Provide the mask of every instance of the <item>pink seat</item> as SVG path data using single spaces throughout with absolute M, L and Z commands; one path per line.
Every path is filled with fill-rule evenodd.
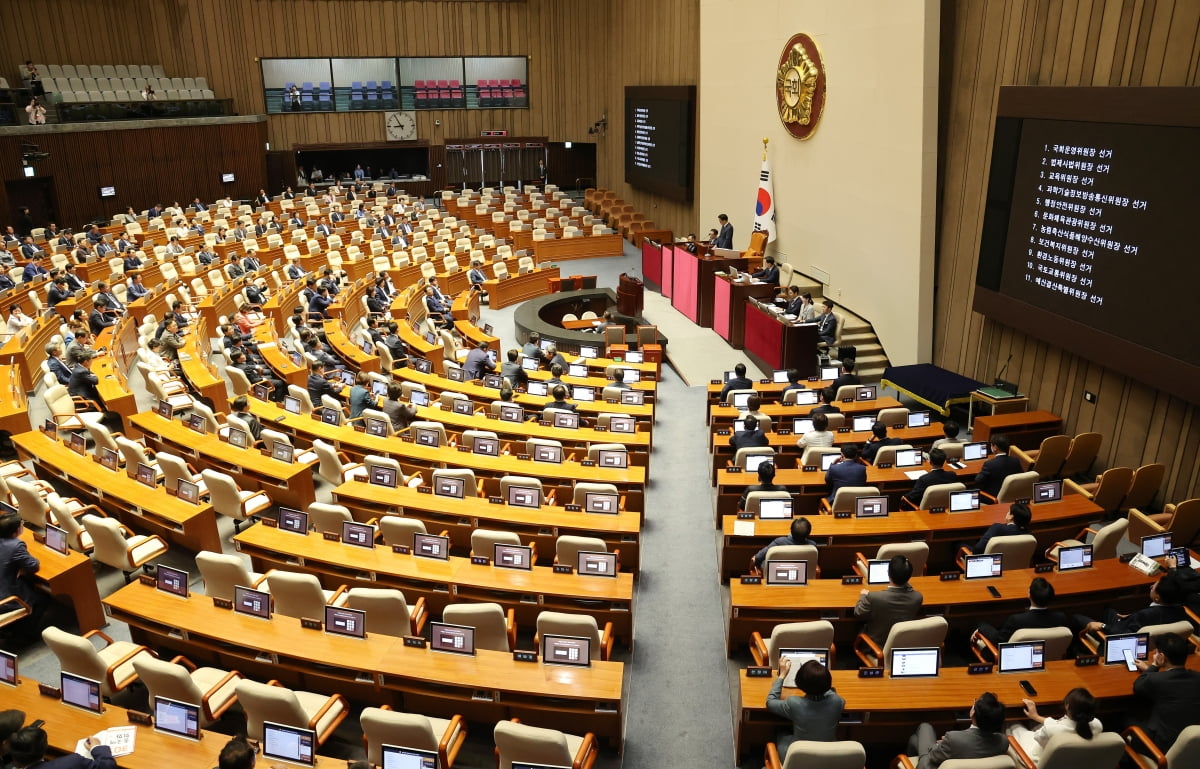
M 438 80 L 436 85 L 440 88 L 446 88 L 450 86 L 447 80 Z
M 522 87 L 522 81 L 519 79 L 513 79 L 512 81 L 512 85 L 515 89 L 516 88 Z
M 425 87 L 425 80 L 414 80 L 414 89 L 421 89 Z
M 501 79 L 498 84 L 502 87 L 509 87 L 511 82 L 507 79 Z
M 453 79 L 449 81 L 449 84 L 451 88 L 459 88 L 460 86 L 460 81 Z
M 494 79 L 488 81 L 488 86 L 495 88 L 499 86 L 499 81 Z

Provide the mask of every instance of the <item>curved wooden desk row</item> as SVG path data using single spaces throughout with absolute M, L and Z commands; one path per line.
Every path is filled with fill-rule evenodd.
M 843 414 L 850 415 L 873 415 L 882 409 L 903 407 L 902 403 L 889 395 L 872 400 L 834 403 Z M 777 425 L 789 422 L 794 418 L 806 417 L 817 405 L 785 405 L 781 403 L 766 403 L 761 405 L 760 412 L 771 418 L 772 422 Z M 720 405 L 709 408 L 709 423 L 727 427 L 743 411 L 731 405 Z
M 0 364 L 0 393 L 4 393 L 0 399 L 0 431 L 12 434 L 28 431 L 31 427 L 28 414 L 28 401 L 22 385 L 19 364 Z
M 381 542 L 373 550 L 326 539 L 317 531 L 302 535 L 259 524 L 246 529 L 233 537 L 237 549 L 249 556 L 257 572 L 276 568 L 287 571 L 303 571 L 316 575 L 327 589 L 336 589 L 339 585 L 399 588 L 411 604 L 423 596 L 433 616 L 439 616 L 447 604 L 465 602 L 496 602 L 515 611 L 519 622 L 532 626 L 539 612 L 549 610 L 594 616 L 601 627 L 611 620 L 614 634 L 625 646 L 632 646 L 633 618 L 633 574 L 620 573 L 614 578 L 555 573 L 550 567 L 534 566 L 529 572 L 472 563 L 469 558 L 455 556 L 440 560 L 396 553 Z
M 36 538 L 28 528 L 23 528 L 19 536 L 26 544 L 31 555 L 39 560 L 40 566 L 34 578 L 39 583 L 45 586 L 56 601 L 73 605 L 80 632 L 102 628 L 107 622 L 100 599 L 92 562 L 88 556 L 72 550 L 62 554 L 47 547 L 42 543 L 40 533 Z
M 958 546 L 965 542 L 975 543 L 991 524 L 1004 521 L 1010 504 L 982 505 L 979 511 L 946 513 L 906 510 L 890 512 L 887 517 L 839 519 L 829 515 L 809 517 L 813 527 L 812 538 L 821 545 L 820 558 L 823 576 L 828 577 L 852 574 L 856 552 L 872 558 L 880 545 L 896 542 L 925 541 L 930 548 L 926 573 L 935 574 L 942 570 L 953 570 Z M 719 571 L 722 579 L 729 579 L 746 573 L 750 558 L 774 539 L 789 534 L 791 520 L 738 520 L 733 514 L 722 518 L 723 535 Z M 1103 510 L 1082 495 L 1068 495 L 1059 501 L 1032 505 L 1033 533 L 1038 541 L 1039 553 L 1061 540 L 1074 537 L 1082 527 L 1102 516 Z
M 47 481 L 60 481 L 85 503 L 93 503 L 138 533 L 158 534 L 166 540 L 192 551 L 208 550 L 221 553 L 221 540 L 217 530 L 215 510 L 207 503 L 194 505 L 171 495 L 161 485 L 151 489 L 128 475 L 124 469 L 108 470 L 91 457 L 78 455 L 63 443 L 39 431 L 33 431 L 12 436 L 22 462 L 32 460 L 36 474 Z
M 228 398 L 228 390 L 226 380 L 211 363 L 211 340 L 209 328 L 203 318 L 198 318 L 195 322 L 192 332 L 185 337 L 185 345 L 179 352 L 180 369 L 184 378 L 209 406 L 215 410 L 221 410 Z M 132 423 L 126 418 L 127 427 Z
M 481 650 L 471 657 L 408 647 L 398 638 L 376 634 L 358 640 L 302 628 L 298 619 L 280 616 L 268 621 L 214 607 L 205 595 L 181 599 L 135 582 L 104 599 L 111 617 L 129 624 L 134 641 L 185 654 L 195 661 L 236 669 L 257 680 L 279 679 L 284 685 L 324 693 L 340 693 L 361 704 L 390 704 L 397 709 L 444 717 L 459 713 L 471 721 L 492 722 L 517 717 L 531 725 L 594 733 L 619 749 L 624 736 L 623 663 L 594 661 L 586 668 L 515 662 L 508 653 Z
M 1068 572 L 1049 572 L 1039 575 L 1032 569 L 1005 570 L 1000 578 L 943 582 L 938 575 L 913 577 L 910 584 L 923 595 L 923 615 L 943 615 L 953 627 L 968 631 L 973 630 L 981 621 L 1000 622 L 1009 615 L 1027 609 L 1029 584 L 1035 576 L 1042 576 L 1054 585 L 1056 592 L 1055 608 L 1100 618 L 1108 606 L 1128 610 L 1149 604 L 1149 587 L 1158 577 L 1148 577 L 1114 558 L 1096 562 L 1092 568 Z M 823 619 L 831 621 L 835 629 L 835 642 L 851 653 L 851 645 L 861 623 L 854 617 L 853 610 L 862 589 L 883 590 L 885 585 L 843 585 L 839 579 L 820 579 L 803 586 L 746 585 L 736 581 L 730 584 L 731 608 L 727 623 L 728 652 L 746 645 L 752 631 L 759 631 L 765 639 L 778 623 Z M 987 589 L 989 585 L 996 587 L 1001 597 L 993 597 Z
M 550 292 L 550 281 L 561 278 L 558 266 L 542 267 L 525 274 L 512 274 L 504 280 L 493 278 L 484 282 L 484 290 L 488 292 L 489 306 L 493 309 L 499 309 Z
M 562 535 L 594 537 L 604 540 L 610 552 L 619 548 L 621 570 L 637 575 L 640 564 L 640 514 L 623 510 L 613 515 L 568 510 L 560 504 L 533 509 L 494 503 L 476 496 L 462 500 L 402 487 L 390 489 L 350 480 L 333 490 L 334 501 L 348 508 L 359 522 L 388 515 L 399 515 L 423 521 L 430 532 L 448 531 L 453 546 L 464 555 L 471 550 L 471 532 L 479 528 L 500 530 L 517 533 L 525 544 L 536 543 L 538 562 L 549 566 L 554 558 L 556 539 Z
M 759 395 L 763 403 L 781 403 L 784 388 L 788 387 L 789 383 L 765 382 L 760 379 L 754 381 L 752 389 Z M 711 379 L 706 389 L 707 399 L 707 407 L 710 409 L 721 404 L 720 394 L 724 387 L 724 383 L 717 383 Z M 801 383 L 805 388 L 819 391 L 832 384 L 834 380 L 828 379 L 810 381 L 802 378 Z

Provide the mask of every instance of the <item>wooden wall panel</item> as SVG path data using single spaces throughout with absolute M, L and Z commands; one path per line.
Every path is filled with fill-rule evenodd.
M 1098 430 L 1106 435 L 1100 466 L 1137 465 L 1154 461 L 1167 463 L 1166 500 L 1179 500 L 1200 494 L 1200 412 L 1196 405 L 1165 395 L 1149 384 L 1133 380 L 970 311 L 997 94 L 1001 85 L 1093 86 L 1196 86 L 1200 51 L 1200 6 L 1189 0 L 945 0 L 954 19 L 951 39 L 945 41 L 942 65 L 950 86 L 943 104 L 948 132 L 942 163 L 942 190 L 934 363 L 988 381 L 1012 354 L 1006 377 L 1017 382 L 1030 394 L 1034 406 L 1062 414 L 1070 431 Z M 1084 401 L 1085 390 L 1099 396 L 1095 405 Z M 1130 288 L 1153 294 L 1153 286 Z

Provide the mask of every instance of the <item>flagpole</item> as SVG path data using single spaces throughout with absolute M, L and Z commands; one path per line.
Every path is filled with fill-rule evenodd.
M 767 146 L 769 142 L 769 138 L 764 137 L 762 141 L 763 143 L 763 151 L 762 160 L 765 162 L 767 158 Z

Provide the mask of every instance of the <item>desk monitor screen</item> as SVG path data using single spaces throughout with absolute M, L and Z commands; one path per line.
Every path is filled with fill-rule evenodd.
M 375 547 L 375 529 L 372 525 L 343 520 L 341 538 L 343 543 L 370 549 Z
M 308 514 L 305 512 L 288 508 L 279 508 L 278 521 L 280 529 L 294 533 L 303 534 L 307 534 L 308 530 Z
M 579 414 L 572 412 L 553 412 L 553 423 L 554 427 L 562 429 L 578 429 L 579 425 Z
M 429 405 L 430 401 L 430 397 L 427 391 L 414 389 L 410 395 L 410 403 L 415 407 L 424 407 Z
M 465 495 L 465 479 L 454 477 L 445 477 L 439 476 L 435 478 L 433 489 L 435 495 L 449 497 L 459 499 L 464 499 Z
M 196 740 L 200 739 L 200 722 L 199 706 L 178 701 L 155 695 L 153 704 L 154 710 L 154 726 L 156 731 L 180 737 Z
M 588 575 L 610 577 L 615 578 L 617 574 L 617 557 L 616 553 L 589 551 L 579 551 L 577 555 L 577 573 L 581 575 Z
M 539 380 L 530 380 L 526 386 L 526 392 L 531 395 L 542 397 L 547 396 L 549 391 L 547 383 Z
M 86 439 L 81 433 L 71 432 L 68 438 L 68 447 L 72 450 L 81 455 L 86 454 Z
M 534 445 L 532 455 L 534 461 L 550 463 L 561 464 L 563 460 L 563 450 L 561 446 L 555 445 Z
M 580 357 L 586 359 L 595 359 L 599 357 L 599 352 L 598 347 L 591 345 L 580 345 Z
M 886 584 L 890 583 L 889 570 L 890 559 L 872 559 L 867 562 L 867 584 Z
M 1003 559 L 1001 553 L 978 555 L 968 555 L 965 559 L 965 579 L 988 579 L 1001 577 L 1003 572 Z
M 415 442 L 421 445 L 433 447 L 438 447 L 440 444 L 440 432 L 436 429 L 421 427 L 416 427 L 414 431 Z
M 110 470 L 116 471 L 119 463 L 119 453 L 106 447 L 99 447 L 98 452 L 100 464 Z
M 828 471 L 831 466 L 841 459 L 841 453 L 833 453 L 821 454 L 820 470 L 824 471 Z
M 641 375 L 639 371 L 635 369 L 622 369 L 622 377 L 621 381 L 626 384 L 633 384 L 641 381 Z
M 474 436 L 472 447 L 472 452 L 477 455 L 498 456 L 499 442 L 497 438 L 486 436 Z
M 396 468 L 374 465 L 368 466 L 369 474 L 369 483 L 373 485 L 378 485 L 390 488 L 396 488 L 398 479 Z
M 269 400 L 270 390 L 270 386 L 263 384 L 256 384 L 252 386 L 252 394 L 257 400 L 264 401 Z
M 790 391 L 795 393 L 795 405 L 816 405 L 819 400 L 819 391 L 812 389 L 799 389 Z
M 574 377 L 588 377 L 588 370 L 586 364 L 571 363 L 573 364 L 568 364 L 568 375 Z
M 796 688 L 796 676 L 802 666 L 810 661 L 818 661 L 823 667 L 828 667 L 828 658 L 829 650 L 820 648 L 780 648 L 779 657 L 781 661 L 786 658 L 791 662 L 791 667 L 783 685 L 790 688 Z
M 188 416 L 186 423 L 189 428 L 201 434 L 207 434 L 207 424 L 205 419 L 202 415 L 193 413 Z
M 388 422 L 382 419 L 370 417 L 364 417 L 365 431 L 368 435 L 379 437 L 386 437 L 389 435 L 388 428 Z
M 536 488 L 512 485 L 508 487 L 507 501 L 509 505 L 531 508 L 536 508 L 540 507 L 540 490 Z
M 801 560 L 794 561 L 776 560 L 767 560 L 766 565 L 766 585 L 807 585 L 807 561 Z
M 521 365 L 522 369 L 529 371 L 537 371 L 539 368 L 539 361 L 535 358 L 524 356 L 522 358 Z
M 813 419 L 809 417 L 804 417 L 802 418 L 795 418 L 793 421 L 793 434 L 798 435 L 802 435 L 813 430 Z
M 903 677 L 937 677 L 940 664 L 940 649 L 936 647 L 929 648 L 892 648 L 892 653 L 890 670 L 892 678 Z
M 0 683 L 16 686 L 18 681 L 18 659 L 16 654 L 5 651 L 0 651 Z
M 622 390 L 620 394 L 620 401 L 622 405 L 644 405 L 645 392 L 638 390 Z
M 509 422 L 520 423 L 525 421 L 525 417 L 523 408 L 519 406 L 502 405 L 500 408 L 500 420 Z
M 894 464 L 895 468 L 915 467 L 923 465 L 924 459 L 922 452 L 918 449 L 903 449 L 895 452 L 895 460 Z
M 263 720 L 262 727 L 262 751 L 265 758 L 312 767 L 315 763 L 316 734 L 313 730 L 284 725 Z
M 377 397 L 386 397 L 388 387 L 386 382 L 379 380 L 372 380 L 371 385 L 371 394 Z M 451 369 L 450 371 L 458 370 L 456 369 Z
M 543 662 L 549 664 L 558 664 L 584 666 L 590 666 L 590 639 L 583 637 L 543 634 L 542 638 L 543 652 Z
M 301 403 L 299 398 L 289 395 L 284 398 L 283 406 L 286 411 L 293 414 L 301 414 Z
M 871 401 L 876 399 L 877 395 L 877 385 L 867 385 L 856 388 L 856 401 Z
M 475 412 L 471 401 L 464 399 L 454 399 L 452 409 L 453 413 L 461 415 L 470 416 Z
M 54 525 L 47 523 L 45 527 L 45 535 L 44 544 L 50 549 L 61 554 L 66 554 L 69 548 L 67 535 L 65 530 Z
M 381 746 L 382 769 L 438 769 L 437 762 L 438 755 L 436 751 L 428 751 L 393 745 L 385 744 Z M 517 764 L 513 764 L 514 769 Z
M 443 560 L 449 560 L 449 537 L 418 533 L 413 534 L 413 554 L 418 556 Z
M 294 447 L 289 444 L 277 441 L 273 444 L 272 451 L 272 457 L 276 460 L 289 464 L 293 461 Z
M 792 499 L 775 498 L 777 499 L 763 499 L 759 500 L 759 518 L 763 520 L 787 520 L 793 517 Z
M 888 500 L 887 496 L 863 496 L 855 498 L 855 515 L 858 518 L 877 517 L 886 517 L 888 514 Z
M 1111 634 L 1105 638 L 1104 649 L 1104 664 L 1125 664 L 1125 652 L 1130 651 L 1136 660 L 1146 660 L 1148 656 L 1149 633 Z
M 836 366 L 825 366 L 820 368 L 819 379 L 824 380 L 836 380 L 840 375 L 840 368 Z
M 187 598 L 189 594 L 189 574 L 185 571 L 161 565 L 156 568 L 156 588 L 163 592 L 183 598 Z
M 585 492 L 584 499 L 585 497 L 584 509 L 586 512 L 616 515 L 619 511 L 619 495 L 617 494 L 602 492 Z
M 977 511 L 980 507 L 979 492 L 976 490 L 963 490 L 959 491 L 950 492 L 949 497 L 949 511 L 954 512 Z
M 525 570 L 530 570 L 532 566 L 532 548 L 526 546 L 495 543 L 493 547 L 493 564 L 498 567 Z
M 871 431 L 876 421 L 875 416 L 854 416 L 852 423 L 852 431 L 859 432 Z
M 173 410 L 170 403 L 165 400 L 158 400 L 156 406 L 156 412 L 165 419 L 171 419 L 173 416 Z
M 101 687 L 100 682 L 63 671 L 61 675 L 61 681 L 62 703 L 94 713 L 102 713 Z
M 324 610 L 324 629 L 327 633 L 361 639 L 366 638 L 365 623 L 365 611 L 355 609 L 325 605 Z
M 432 362 L 426 359 L 415 357 L 410 357 L 410 361 L 413 368 L 420 373 L 427 374 L 431 372 L 432 368 Z M 436 344 L 431 339 L 430 344 Z
M 546 352 L 551 346 L 556 346 L 556 342 L 551 339 L 541 339 L 539 342 L 539 348 L 542 352 Z
M 572 398 L 582 402 L 594 402 L 595 398 L 595 392 L 593 388 L 588 386 L 580 386 L 576 385 L 571 387 L 572 393 Z
M 490 324 L 485 324 L 483 327 L 483 331 L 485 335 L 489 336 L 493 336 L 493 326 Z
M 998 673 L 1008 673 L 1038 672 L 1045 670 L 1044 641 L 1029 641 L 999 644 Z
M 639 351 L 627 351 L 624 355 L 625 361 L 629 363 L 642 363 L 644 360 L 643 352 Z
M 1033 503 L 1039 503 L 1059 501 L 1062 497 L 1062 480 L 1054 480 L 1050 481 L 1034 483 L 1032 499 Z
M 456 366 L 446 367 L 446 375 L 451 381 L 460 382 L 465 382 L 466 378 L 465 371 L 460 367 Z
M 234 610 L 239 613 L 264 619 L 270 619 L 271 614 L 270 597 L 269 593 L 242 586 L 234 586 Z
M 988 444 L 985 442 L 976 442 L 974 443 L 968 443 L 963 445 L 963 461 L 971 461 L 985 459 L 988 453 Z
M 615 433 L 633 434 L 636 430 L 636 421 L 634 417 L 628 416 L 611 415 L 609 419 L 609 431 Z
M 755 393 L 749 392 L 737 392 L 733 394 L 732 401 L 732 405 L 740 411 L 746 411 L 749 398 Z
M 916 412 L 910 412 L 907 417 L 907 426 L 911 428 L 926 427 L 930 425 L 931 421 L 931 416 L 929 411 L 920 411 Z
M 338 376 L 343 385 L 349 387 L 354 385 L 355 379 L 355 373 L 344 369 L 338 372 Z
M 1150 558 L 1158 558 L 1166 556 L 1172 548 L 1172 532 L 1163 532 L 1163 533 L 1145 536 L 1141 537 L 1141 545 L 1140 550 L 1142 554 Z
M 612 450 L 602 449 L 597 452 L 597 464 L 602 467 L 623 468 L 628 468 L 628 451 L 614 449 Z M 747 467 L 747 472 L 757 471 L 757 463 L 754 468 L 750 468 L 748 460 Z M 760 461 L 765 460 L 769 461 L 773 457 L 769 456 L 759 457 Z M 756 458 L 752 456 L 747 460 Z
M 138 463 L 136 467 L 136 472 L 135 476 L 137 481 L 149 487 L 154 488 L 157 486 L 155 469 L 148 465 Z
M 772 382 L 778 384 L 785 384 L 789 383 L 788 370 L 774 370 L 772 374 Z
M 1092 567 L 1092 544 L 1060 548 L 1058 554 L 1059 572 Z
M 294 352 L 290 354 L 290 358 L 293 365 L 297 367 L 304 367 L 304 359 L 302 355 L 298 352 Z
M 470 655 L 475 653 L 474 639 L 475 627 L 463 625 L 455 625 L 438 622 L 431 622 L 431 639 L 430 648 L 435 651 L 439 651 Z

